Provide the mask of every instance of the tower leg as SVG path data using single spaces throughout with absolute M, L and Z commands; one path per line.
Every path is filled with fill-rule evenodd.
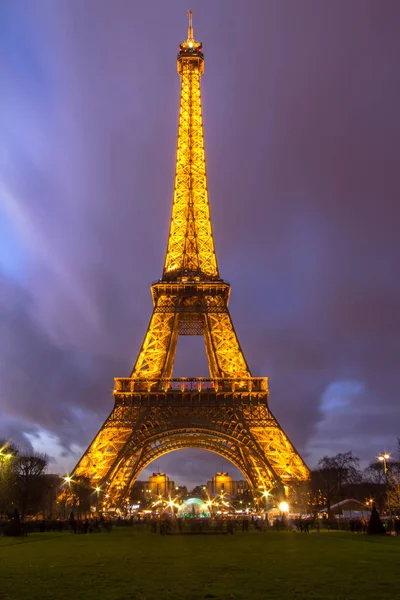
M 160 297 L 154 310 L 137 360 L 131 375 L 134 378 L 139 378 L 158 379 L 162 377 L 167 379 L 171 378 L 176 350 L 178 335 L 178 314 L 174 312 L 175 297 L 162 296 Z
M 243 353 L 232 322 L 229 311 L 223 298 L 219 297 L 213 298 L 210 297 L 206 299 L 208 306 L 208 311 L 205 317 L 205 328 L 204 335 L 208 360 L 212 377 L 252 377 Z

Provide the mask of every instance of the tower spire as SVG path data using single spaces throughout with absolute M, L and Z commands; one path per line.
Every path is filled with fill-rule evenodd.
M 193 33 L 192 18 L 193 12 L 194 11 L 190 10 L 188 12 L 189 21 L 188 32 L 188 42 L 193 42 L 194 40 Z
M 204 56 L 202 50 L 202 43 L 193 39 L 192 10 L 189 14 L 188 39 L 180 44 L 177 60 L 177 69 L 181 79 L 181 91 L 174 192 L 171 222 L 163 278 L 169 280 L 193 276 L 203 279 L 218 278 L 219 274 L 215 252 L 209 208 L 204 142 L 200 80 L 204 70 Z

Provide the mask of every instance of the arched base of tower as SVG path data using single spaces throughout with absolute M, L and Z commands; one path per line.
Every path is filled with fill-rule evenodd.
M 117 506 L 123 503 L 140 472 L 156 459 L 170 452 L 187 448 L 197 448 L 211 451 L 227 459 L 243 473 L 254 492 L 255 497 L 271 491 L 283 499 L 295 485 L 308 479 L 309 471 L 268 408 L 266 392 L 248 391 L 244 392 L 211 390 L 204 392 L 192 386 L 190 392 L 183 389 L 154 390 L 140 393 L 121 393 L 116 396 L 114 409 L 74 470 L 73 476 L 87 477 L 93 486 L 101 489 L 110 505 Z

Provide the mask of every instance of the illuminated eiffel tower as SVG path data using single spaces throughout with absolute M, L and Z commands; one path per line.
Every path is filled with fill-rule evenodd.
M 230 285 L 220 278 L 214 246 L 209 208 L 204 143 L 200 81 L 204 68 L 202 45 L 193 38 L 192 17 L 190 10 L 188 36 L 178 49 L 177 66 L 181 81 L 180 108 L 174 194 L 169 239 L 162 279 L 151 286 L 154 309 L 139 355 L 129 378 L 115 378 L 113 410 L 74 470 L 73 475 L 88 477 L 93 485 L 101 488 L 108 505 L 121 505 L 138 475 L 150 462 L 171 451 L 188 448 L 199 448 L 211 451 L 229 460 L 243 473 L 253 489 L 266 493 L 273 488 L 279 490 L 280 497 L 297 482 L 308 480 L 309 471 L 268 407 L 268 379 L 252 377 L 234 328 L 228 309 Z M 189 378 L 171 379 L 178 335 L 204 335 L 210 378 Z

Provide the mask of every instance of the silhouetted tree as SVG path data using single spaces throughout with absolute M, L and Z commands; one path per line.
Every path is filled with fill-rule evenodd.
M 62 498 L 62 504 L 77 512 L 78 518 L 80 518 L 82 513 L 86 513 L 90 512 L 91 503 L 95 504 L 97 500 L 94 494 L 94 491 L 90 484 L 90 480 L 88 477 L 80 476 L 76 476 L 72 478 L 70 482 L 65 484 L 63 491 L 60 497 Z
M 340 499 L 343 487 L 345 484 L 360 482 L 362 478 L 359 468 L 359 458 L 354 456 L 352 452 L 350 451 L 344 453 L 340 453 L 332 457 L 324 456 L 318 463 L 318 467 L 314 474 L 315 483 L 317 483 L 320 491 L 325 499 L 328 514 L 330 515 L 331 511 L 331 505 Z
M 11 521 L 7 524 L 4 530 L 4 535 L 12 537 L 18 537 L 23 535 L 23 527 L 21 523 L 19 513 L 17 508 L 15 508 L 13 514 Z
M 196 486 L 189 492 L 190 496 L 199 498 L 205 500 L 209 497 L 208 496 L 207 490 L 205 485 L 200 485 Z
M 382 485 L 386 484 L 386 479 L 384 471 L 381 462 L 377 461 L 372 463 L 364 470 L 363 477 L 365 481 L 375 484 Z
M 41 508 L 43 496 L 45 491 L 44 484 L 44 475 L 48 461 L 46 456 L 41 454 L 33 454 L 29 456 L 18 456 L 15 463 L 15 474 L 16 502 L 20 509 L 22 519 L 29 511 L 34 514 Z
M 49 519 L 52 519 L 56 514 L 60 512 L 60 507 L 58 504 L 58 496 L 62 485 L 64 481 L 63 478 L 58 475 L 50 474 L 44 474 L 43 479 L 43 493 L 41 499 L 40 512 Z
M 385 529 L 381 520 L 378 512 L 375 506 L 373 506 L 370 517 L 368 527 L 368 534 L 375 535 L 380 535 L 385 534 Z

